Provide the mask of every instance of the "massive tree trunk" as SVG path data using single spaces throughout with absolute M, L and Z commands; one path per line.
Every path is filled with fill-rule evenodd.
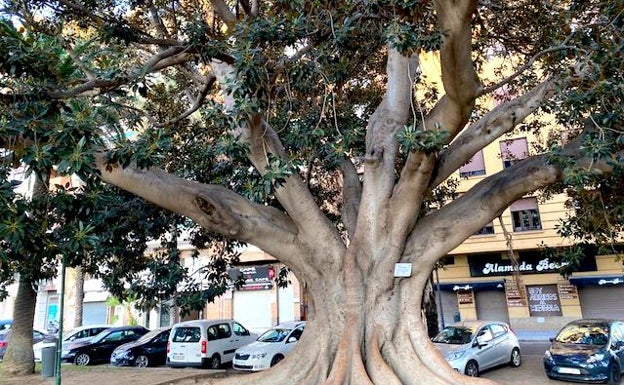
M 33 334 L 33 321 L 35 312 L 37 292 L 29 278 L 24 276 L 20 276 L 18 285 L 18 289 L 14 307 L 13 322 L 10 333 L 10 340 L 4 357 L 2 369 L 2 376 L 28 375 L 34 373 Z
M 413 105 L 412 82 L 419 64 L 417 56 L 406 56 L 390 46 L 388 52 L 386 94 L 367 125 L 363 182 L 348 159 L 341 166 L 343 186 L 342 221 L 348 235 L 341 234 L 322 212 L 302 179 L 297 175 L 288 176 L 273 192 L 281 208 L 254 203 L 222 186 L 202 184 L 182 179 L 159 170 L 99 166 L 103 180 L 118 186 L 174 212 L 187 216 L 206 229 L 259 247 L 291 268 L 306 289 L 309 300 L 309 322 L 301 341 L 283 363 L 264 373 L 208 382 L 230 384 L 364 385 L 461 384 L 488 384 L 488 380 L 466 377 L 452 370 L 430 342 L 421 311 L 424 290 L 437 261 L 497 216 L 513 202 L 528 193 L 561 180 L 562 166 L 549 163 L 545 156 L 533 156 L 499 173 L 487 177 L 459 198 L 424 216 L 421 207 L 428 192 L 439 185 L 478 151 L 515 127 L 539 107 L 555 86 L 554 80 L 548 79 L 523 95 L 494 109 L 477 123 L 467 125 L 481 89 L 471 58 L 471 21 L 477 3 L 473 0 L 439 0 L 434 2 L 443 41 L 440 58 L 445 94 L 429 114 L 416 121 L 421 131 L 445 129 L 449 137 L 440 150 L 416 149 L 409 154 L 398 174 L 399 146 L 397 135 L 409 122 Z M 268 156 L 287 157 L 278 134 L 259 114 L 232 119 L 241 124 L 231 130 L 249 149 L 249 159 L 260 174 L 267 175 Z M 211 68 L 220 85 L 236 83 L 236 70 L 225 62 L 212 62 Z M 411 277 L 395 277 L 393 273 L 396 263 L 412 264 Z M 564 149 L 565 154 L 582 162 L 584 155 L 574 142 Z M 225 107 L 234 107 L 234 97 L 222 88 Z

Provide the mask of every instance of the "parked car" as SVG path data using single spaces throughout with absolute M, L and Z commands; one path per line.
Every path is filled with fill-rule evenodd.
M 78 342 L 74 342 L 62 350 L 61 356 L 63 362 L 69 362 L 81 366 L 87 365 L 100 362 L 108 362 L 113 351 L 117 347 L 123 344 L 134 341 L 150 331 L 142 326 L 123 326 L 106 329 L 90 339 Z
M 143 336 L 136 341 L 124 344 L 116 348 L 113 352 L 110 358 L 110 364 L 114 366 L 129 366 L 144 367 L 156 365 L 165 365 L 167 354 L 167 346 L 171 328 L 166 327 L 153 330 Z
M 171 367 L 207 367 L 213 369 L 219 369 L 223 363 L 229 362 L 233 359 L 235 350 L 254 341 L 258 337 L 257 334 L 251 333 L 239 323 L 231 319 L 222 319 L 220 320 L 199 320 L 182 322 L 174 325 L 170 334 L 167 350 L 167 365 Z
M 233 361 L 233 368 L 238 370 L 255 371 L 263 370 L 273 366 L 280 362 L 292 349 L 298 341 L 304 331 L 305 325 L 305 321 L 289 322 L 280 324 L 275 327 L 268 330 L 264 333 L 254 342 L 237 349 Z
M 11 329 L 4 329 L 0 331 L 0 361 L 2 361 L 6 352 L 11 333 Z M 33 330 L 33 342 L 38 342 L 43 340 L 48 337 L 45 333 L 37 330 Z
M 519 342 L 515 334 L 506 323 L 497 321 L 463 321 L 446 327 L 437 335 L 432 340 L 437 349 L 441 352 L 449 364 L 456 370 L 466 375 L 476 377 L 481 371 L 505 364 L 518 368 L 521 364 L 521 354 Z
M 81 326 L 63 334 L 62 350 L 64 350 L 72 343 L 89 339 L 103 331 L 112 327 L 111 325 L 92 325 L 88 326 Z M 36 343 L 33 346 L 35 362 L 40 362 L 42 349 L 46 347 L 55 347 L 57 338 L 53 334 L 52 337 Z
M 606 382 L 610 384 L 619 384 L 624 363 L 624 322 L 615 320 L 601 319 L 581 319 L 569 323 L 561 329 L 555 338 L 551 339 L 551 345 L 545 353 L 543 360 L 546 373 L 549 378 L 569 381 L 600 382 Z
M 0 331 L 6 329 L 10 329 L 12 324 L 12 320 L 8 319 L 2 319 L 4 320 L 0 320 Z

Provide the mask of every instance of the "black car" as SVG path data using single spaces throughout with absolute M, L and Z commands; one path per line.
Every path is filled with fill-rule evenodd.
M 552 379 L 579 382 L 606 382 L 610 384 L 619 384 L 624 365 L 624 322 L 615 320 L 601 319 L 582 319 L 571 322 L 564 327 L 552 341 L 551 345 L 545 353 L 543 361 L 547 376 Z
M 122 327 L 116 327 L 105 330 L 88 340 L 71 344 L 62 350 L 62 361 L 76 364 L 82 366 L 100 362 L 108 362 L 114 349 L 123 344 L 134 341 L 138 339 L 150 331 L 142 326 L 124 326 Z
M 139 339 L 133 342 L 127 343 L 116 348 L 113 352 L 110 358 L 110 364 L 114 366 L 127 366 L 146 367 L 152 365 L 164 365 L 166 361 L 168 337 L 172 328 L 166 327 L 153 330 L 143 336 Z

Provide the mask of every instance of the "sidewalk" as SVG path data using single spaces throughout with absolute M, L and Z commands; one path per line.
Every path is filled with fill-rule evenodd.
M 534 341 L 549 342 L 549 339 L 555 337 L 558 331 L 529 331 L 526 330 L 522 331 L 514 331 L 516 335 L 520 341 Z

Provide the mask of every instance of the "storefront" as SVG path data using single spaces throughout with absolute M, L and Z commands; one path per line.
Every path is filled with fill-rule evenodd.
M 575 276 L 570 278 L 570 282 L 578 287 L 578 294 L 582 312 L 583 318 L 603 318 L 624 319 L 624 275 L 604 275 L 602 276 Z
M 497 253 L 452 256 L 452 262 L 439 270 L 440 284 L 440 295 L 436 297 L 438 301 L 442 300 L 444 312 L 443 317 L 447 325 L 450 321 L 480 319 L 507 321 L 515 330 L 540 331 L 556 331 L 566 323 L 574 319 L 591 317 L 624 318 L 624 308 L 621 304 L 624 297 L 624 275 L 622 275 L 622 264 L 616 260 L 614 256 L 588 256 L 584 259 L 576 272 L 566 279 L 558 273 L 559 265 L 535 250 L 518 252 L 516 268 L 505 252 Z
M 254 332 L 262 332 L 276 324 L 289 321 L 300 320 L 304 315 L 302 309 L 304 305 L 301 298 L 301 293 L 298 281 L 291 272 L 288 276 L 289 286 L 280 289 L 275 283 L 275 277 L 281 265 L 274 260 L 267 264 L 253 264 L 239 267 L 230 271 L 230 275 L 233 281 L 238 283 L 222 296 L 206 307 L 204 317 L 209 319 L 220 318 L 233 318 Z

